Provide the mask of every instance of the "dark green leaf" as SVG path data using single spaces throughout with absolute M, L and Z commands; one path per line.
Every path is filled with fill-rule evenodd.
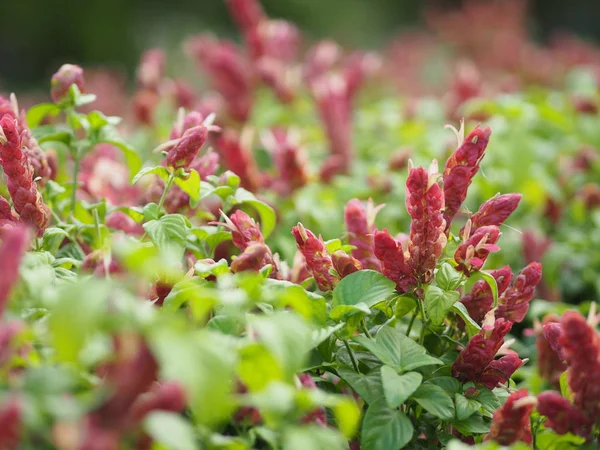
M 455 413 L 454 405 L 451 397 L 447 394 L 445 390 L 438 386 L 431 384 L 422 384 L 413 395 L 412 398 L 427 411 L 438 418 L 445 420 L 450 420 L 454 419 Z
M 422 381 L 422 375 L 416 372 L 409 372 L 403 375 L 398 375 L 395 370 L 388 366 L 383 365 L 381 368 L 382 386 L 387 403 L 390 408 L 396 408 L 404 403 L 416 390 L 420 385 Z
M 457 301 L 460 295 L 457 291 L 445 291 L 436 286 L 429 285 L 425 292 L 425 308 L 427 315 L 431 321 L 432 325 L 436 326 L 442 324 L 448 312 L 456 301 Z
M 404 448 L 412 439 L 414 432 L 413 426 L 409 418 L 402 412 L 389 408 L 383 399 L 370 405 L 363 420 L 361 446 L 362 450 L 398 450 Z
M 456 418 L 457 420 L 461 421 L 466 419 L 476 412 L 481 406 L 481 404 L 475 400 L 469 399 L 458 393 L 456 393 L 455 396 Z
M 395 283 L 391 280 L 380 273 L 372 270 L 361 270 L 347 276 L 338 283 L 333 292 L 333 305 L 355 305 L 359 303 L 363 303 L 369 308 L 383 301 L 389 296 L 393 294 L 395 289 Z
M 443 262 L 440 267 L 436 275 L 436 283 L 442 290 L 447 291 L 454 291 L 460 286 L 464 279 L 462 272 L 459 272 L 452 267 L 449 263 Z
M 383 390 L 380 370 L 376 369 L 366 375 L 359 374 L 348 367 L 342 366 L 337 369 L 339 376 L 351 386 L 354 391 L 356 391 L 366 403 L 371 404 L 378 400 L 383 398 Z

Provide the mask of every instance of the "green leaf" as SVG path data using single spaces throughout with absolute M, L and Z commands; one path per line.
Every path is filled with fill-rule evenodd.
M 110 293 L 110 286 L 102 281 L 92 279 L 76 284 L 63 286 L 56 294 L 57 302 L 52 308 L 49 320 L 50 331 L 54 345 L 57 360 L 74 363 L 78 362 L 79 354 L 84 347 L 87 341 L 96 331 L 102 320 L 107 308 L 108 297 Z
M 470 337 L 475 336 L 473 335 L 478 334 L 481 328 L 470 316 L 465 306 L 462 302 L 458 301 L 452 305 L 452 311 L 459 315 L 463 320 L 465 322 L 468 335 Z
M 383 390 L 380 370 L 376 369 L 365 375 L 356 373 L 356 372 L 348 367 L 342 366 L 337 369 L 338 375 L 351 386 L 354 391 L 368 404 L 372 404 L 383 397 Z
M 257 211 L 260 216 L 260 221 L 262 229 L 262 233 L 265 239 L 269 237 L 275 227 L 276 221 L 276 216 L 273 208 L 265 203 L 260 201 L 250 192 L 242 188 L 238 188 L 234 196 L 238 203 L 250 205 L 252 207 Z
M 573 394 L 570 387 L 568 383 L 567 371 L 564 371 L 561 375 L 559 380 L 560 386 L 560 391 L 562 396 L 566 398 L 570 401 L 573 401 Z
M 283 434 L 283 448 L 286 450 L 343 450 L 347 449 L 347 442 L 343 439 L 339 433 L 331 429 L 313 425 L 301 427 L 291 427 L 286 429 Z
M 142 166 L 142 160 L 139 155 L 135 150 L 135 149 L 122 140 L 119 136 L 114 136 L 110 138 L 102 138 L 99 142 L 113 145 L 119 148 L 123 153 L 125 160 L 127 166 L 129 170 L 130 178 L 133 179 L 134 175 L 138 173 Z
M 401 371 L 407 371 L 415 369 L 422 366 L 431 365 L 442 365 L 442 361 L 428 355 L 425 348 L 418 344 L 398 330 L 388 326 L 379 330 L 375 339 L 370 339 L 364 336 L 359 336 L 352 338 L 366 348 L 385 364 Z
M 467 419 L 460 421 L 454 422 L 453 425 L 460 433 L 466 436 L 469 436 L 477 434 L 481 434 L 489 432 L 490 426 L 488 422 L 480 415 L 472 415 Z
M 337 321 L 338 320 L 347 319 L 347 318 L 358 314 L 363 315 L 369 315 L 371 312 L 370 308 L 365 304 L 361 302 L 355 305 L 340 305 L 333 308 L 330 313 L 330 318 Z
M 135 184 L 143 177 L 150 174 L 154 174 L 157 175 L 164 180 L 167 180 L 169 174 L 167 170 L 164 166 L 155 166 L 153 167 L 145 167 L 139 170 L 134 176 L 131 182 Z
M 406 294 L 395 297 L 396 301 L 395 308 L 395 317 L 400 318 L 404 316 L 414 309 L 417 305 L 417 302 L 422 301 L 411 295 Z
M 502 404 L 500 400 L 493 391 L 486 388 L 479 388 L 479 391 L 475 398 L 482 406 L 483 409 L 488 413 L 490 417 Z
M 457 301 L 460 295 L 457 291 L 445 291 L 436 286 L 429 285 L 425 292 L 425 309 L 429 318 L 430 318 L 432 325 L 436 326 L 442 324 L 448 312 Z
M 427 381 L 428 383 L 433 384 L 440 387 L 446 391 L 451 396 L 461 391 L 462 387 L 461 383 L 453 377 L 445 376 L 437 377 L 432 378 Z
M 195 203 L 199 201 L 200 197 L 200 177 L 197 171 L 192 168 L 189 172 L 189 176 L 185 178 L 177 177 L 175 178 L 175 182 L 179 188 L 189 195 L 190 199 Z
M 187 234 L 189 223 L 183 215 L 177 214 L 169 214 L 162 217 L 158 220 L 153 220 L 142 225 L 155 246 L 163 253 L 171 253 L 181 258 L 185 250 Z
M 431 384 L 422 384 L 413 395 L 412 398 L 427 411 L 438 418 L 445 420 L 450 420 L 454 419 L 455 413 L 454 405 L 451 397 L 447 394 L 445 390 L 438 386 Z
M 43 119 L 49 116 L 53 117 L 57 115 L 61 112 L 61 108 L 57 105 L 53 103 L 42 103 L 34 106 L 30 108 L 27 112 L 26 118 L 27 124 L 29 128 L 35 128 L 41 123 Z
M 390 408 L 396 408 L 404 403 L 416 390 L 420 385 L 422 381 L 422 375 L 416 372 L 409 372 L 403 375 L 398 375 L 395 370 L 388 366 L 383 365 L 381 368 L 382 386 L 387 403 Z
M 42 249 L 52 254 L 56 254 L 60 246 L 64 240 L 68 237 L 68 233 L 62 229 L 54 227 L 51 227 L 46 229 L 43 236 L 42 245 Z
M 404 448 L 412 439 L 414 432 L 413 426 L 409 418 L 402 412 L 389 408 L 383 399 L 369 406 L 363 420 L 361 446 L 362 450 L 398 450 Z
M 391 280 L 380 273 L 372 270 L 360 270 L 345 277 L 338 283 L 333 292 L 333 305 L 355 305 L 359 303 L 364 303 L 369 308 L 381 302 L 394 293 L 395 287 L 395 283 Z
M 493 297 L 493 308 L 497 307 L 498 303 L 498 296 L 499 296 L 497 283 L 495 279 L 489 272 L 484 271 L 480 271 L 476 273 L 476 277 L 480 277 L 487 282 L 491 290 Z
M 545 430 L 545 431 L 536 435 L 536 448 L 539 450 L 568 450 L 581 448 L 581 445 L 585 443 L 585 438 L 569 433 L 563 435 L 559 435 L 549 430 Z
M 437 284 L 442 290 L 447 291 L 454 291 L 461 285 L 464 280 L 464 275 L 453 268 L 452 265 L 446 262 L 443 262 L 435 276 Z
M 475 400 L 469 399 L 458 393 L 456 393 L 455 396 L 456 418 L 457 420 L 461 421 L 466 419 L 475 413 L 481 406 L 481 404 Z
M 200 449 L 197 444 L 193 426 L 182 416 L 176 413 L 161 411 L 157 411 L 149 414 L 144 420 L 143 426 L 145 431 L 157 442 L 164 445 L 171 450 L 191 450 Z

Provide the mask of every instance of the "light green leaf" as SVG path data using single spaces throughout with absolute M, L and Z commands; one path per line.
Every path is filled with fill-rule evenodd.
M 412 439 L 414 432 L 413 426 L 409 418 L 402 412 L 389 408 L 383 399 L 370 405 L 366 413 L 363 421 L 361 446 L 362 450 L 382 450 L 401 449 L 405 447 Z
M 347 449 L 347 442 L 343 439 L 341 435 L 332 429 L 312 425 L 303 427 L 290 427 L 285 430 L 283 436 L 283 449 L 286 450 L 343 450 Z
M 363 303 L 369 308 L 381 302 L 394 293 L 395 287 L 395 283 L 391 280 L 380 273 L 372 270 L 361 270 L 347 276 L 338 283 L 333 292 L 333 305 L 355 305 L 359 303 Z
M 352 339 L 366 348 L 385 364 L 390 366 L 398 370 L 407 371 L 423 366 L 430 365 L 442 365 L 442 361 L 427 354 L 426 349 L 418 344 L 398 330 L 388 326 L 379 330 L 375 339 L 370 339 L 364 336 L 357 336 Z
M 468 436 L 485 433 L 489 432 L 490 426 L 488 422 L 480 415 L 472 415 L 467 419 L 460 421 L 454 422 L 453 425 L 462 435 Z
M 134 176 L 131 182 L 135 184 L 143 177 L 150 174 L 154 174 L 157 175 L 164 180 L 167 180 L 168 176 L 168 170 L 163 166 L 155 166 L 153 167 L 145 167 L 139 170 Z
M 190 199 L 195 203 L 199 201 L 200 197 L 200 177 L 197 171 L 193 169 L 191 169 L 187 178 L 176 177 L 175 182 L 179 188 L 189 195 Z
M 437 284 L 442 290 L 447 291 L 455 291 L 462 283 L 465 279 L 464 275 L 453 268 L 452 265 L 447 262 L 443 262 L 435 276 Z
M 43 119 L 49 116 L 53 117 L 59 114 L 61 111 L 60 107 L 55 104 L 51 103 L 42 103 L 34 106 L 30 108 L 27 112 L 26 118 L 27 124 L 29 128 L 35 128 L 41 123 Z
M 451 310 L 462 318 L 466 325 L 467 332 L 469 337 L 471 337 L 478 333 L 482 329 L 469 315 L 468 311 L 463 303 L 459 301 L 453 304 Z
M 361 302 L 355 305 L 340 305 L 333 308 L 330 313 L 330 318 L 334 320 L 341 320 L 358 314 L 365 315 L 369 315 L 371 312 L 370 308 L 365 304 Z
M 144 420 L 143 426 L 145 431 L 157 442 L 164 445 L 171 450 L 195 450 L 200 448 L 197 444 L 193 426 L 182 416 L 176 413 L 161 411 L 156 411 L 149 414 Z
M 413 395 L 412 398 L 427 411 L 438 418 L 445 420 L 450 420 L 454 419 L 455 413 L 454 405 L 451 397 L 447 394 L 445 390 L 438 386 L 431 384 L 422 384 Z
M 237 201 L 243 205 L 246 204 L 254 208 L 260 216 L 260 221 L 262 229 L 262 233 L 265 239 L 269 237 L 275 227 L 276 221 L 276 216 L 273 208 L 265 203 L 260 201 L 250 192 L 242 188 L 238 188 L 234 196 Z
M 422 381 L 422 375 L 416 372 L 409 372 L 403 375 L 398 375 L 395 370 L 388 366 L 383 365 L 381 368 L 382 386 L 387 403 L 390 408 L 396 408 L 404 403 L 416 390 L 420 385 Z
M 43 237 L 42 245 L 42 249 L 52 254 L 56 254 L 59 248 L 62 243 L 68 236 L 67 232 L 60 228 L 54 227 L 50 227 L 45 230 Z
M 488 284 L 491 290 L 493 297 L 493 307 L 495 308 L 498 304 L 498 296 L 499 296 L 497 283 L 495 279 L 489 272 L 484 271 L 476 272 L 475 277 L 485 280 Z
M 448 312 L 452 306 L 458 299 L 460 295 L 457 291 L 445 291 L 436 286 L 429 285 L 425 292 L 425 309 L 429 318 L 431 321 L 432 325 L 436 326 L 442 324 Z
M 183 215 L 177 214 L 170 214 L 162 217 L 158 220 L 153 220 L 142 225 L 155 246 L 163 253 L 175 253 L 178 257 L 182 257 L 186 246 L 186 241 L 189 223 Z

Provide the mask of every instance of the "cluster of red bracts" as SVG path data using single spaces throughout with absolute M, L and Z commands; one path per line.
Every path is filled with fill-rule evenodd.
M 494 413 L 490 432 L 485 436 L 485 440 L 493 440 L 497 442 L 501 445 L 507 446 L 520 441 L 531 444 L 533 440 L 530 423 L 530 416 L 536 403 L 536 399 L 528 395 L 527 390 L 521 389 L 511 394 L 502 407 L 501 407 Z
M 496 356 L 504 344 L 504 338 L 511 328 L 513 323 L 502 318 L 495 318 L 492 310 L 486 316 L 481 331 L 470 340 L 465 348 L 461 351 L 452 367 L 452 375 L 463 383 L 470 381 L 492 389 L 507 382 L 512 375 L 523 363 L 516 354 L 510 353 L 496 360 Z
M 134 440 L 136 449 L 150 449 L 153 440 L 140 429 L 143 419 L 149 414 L 155 411 L 183 412 L 186 405 L 186 395 L 180 384 L 173 381 L 157 382 L 158 364 L 144 340 L 139 335 L 119 334 L 113 338 L 115 353 L 115 359 L 98 370 L 110 392 L 100 405 L 91 411 L 78 423 L 57 423 L 53 435 L 58 448 L 77 448 L 83 450 L 116 450 L 125 436 L 129 436 Z
M 313 276 L 318 287 L 322 292 L 332 291 L 340 280 L 344 277 L 359 270 L 363 269 L 362 264 L 354 257 L 341 250 L 336 251 L 330 255 L 322 238 L 317 236 L 309 230 L 308 231 L 300 222 L 297 226 L 293 227 L 292 232 L 300 252 L 304 257 L 306 269 Z
M 38 167 L 40 176 L 45 175 L 47 180 L 51 175 L 51 171 L 47 171 L 50 167 L 45 154 L 39 147 L 37 141 L 32 137 L 31 132 L 27 127 L 23 115 L 19 115 L 18 106 L 0 97 L 0 158 L 0 163 L 3 169 L 9 193 L 12 199 L 12 209 L 6 199 L 0 199 L 0 226 L 4 227 L 10 224 L 21 222 L 31 227 L 38 236 L 42 235 L 48 224 L 51 214 L 49 210 L 37 188 L 37 181 L 34 165 Z
M 553 354 L 567 371 L 567 381 L 573 396 L 572 402 L 555 392 L 543 392 L 538 398 L 538 412 L 549 419 L 545 424 L 559 434 L 572 433 L 590 439 L 592 428 L 600 424 L 600 336 L 595 328 L 596 324 L 595 309 L 593 307 L 588 321 L 579 313 L 572 311 L 564 313 L 560 321 L 548 320 L 543 326 L 544 337 Z M 558 367 L 553 368 L 558 371 Z

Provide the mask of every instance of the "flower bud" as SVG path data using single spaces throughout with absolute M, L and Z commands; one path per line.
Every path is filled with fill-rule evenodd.
M 257 26 L 265 18 L 265 14 L 258 0 L 226 0 L 226 4 L 233 19 L 243 32 L 247 32 Z
M 253 192 L 258 190 L 261 185 L 261 179 L 259 170 L 251 150 L 249 135 L 245 133 L 240 135 L 233 130 L 228 130 L 219 135 L 216 140 L 215 145 L 220 154 L 223 158 L 228 168 L 241 178 L 241 186 Z
M 408 257 L 403 250 L 402 244 L 392 237 L 386 229 L 382 231 L 376 231 L 374 237 L 374 254 L 381 262 L 381 273 L 396 283 L 396 289 L 400 292 L 404 293 L 408 292 L 418 284 L 413 274 L 412 269 L 408 261 Z
M 485 316 L 493 308 L 493 295 L 489 284 L 484 280 L 480 280 L 473 285 L 471 292 L 463 296 L 460 300 L 466 307 L 471 318 L 478 323 L 481 324 Z M 506 266 L 502 268 L 490 271 L 490 274 L 495 278 L 498 289 L 498 295 L 501 295 L 509 286 L 513 276 L 510 266 Z
M 303 255 L 305 259 L 307 268 L 314 278 L 319 289 L 325 292 L 333 290 L 338 281 L 340 279 L 329 272 L 334 268 L 332 260 L 322 239 L 317 237 L 309 230 L 305 229 L 300 223 L 292 229 L 292 233 L 295 239 L 299 250 Z
M 69 89 L 73 84 L 77 86 L 80 92 L 85 92 L 84 74 L 83 69 L 77 65 L 65 64 L 52 76 L 51 83 L 51 96 L 54 102 L 58 103 L 65 98 L 68 93 Z
M 499 297 L 497 315 L 499 317 L 503 317 L 515 323 L 519 323 L 524 319 L 529 307 L 529 303 L 533 297 L 536 287 L 541 280 L 542 274 L 542 265 L 536 262 L 533 262 L 523 269 L 517 277 L 512 286 L 510 287 Z
M 212 129 L 202 124 L 186 130 L 176 144 L 171 148 L 168 151 L 166 159 L 167 165 L 175 169 L 182 168 L 186 169 L 189 168 L 192 162 L 207 139 L 209 131 Z
M 145 51 L 142 55 L 137 71 L 137 81 L 139 86 L 143 89 L 151 90 L 158 93 L 159 87 L 165 76 L 166 62 L 166 56 L 164 51 L 160 49 L 151 49 Z
M 547 391 L 539 394 L 537 409 L 540 414 L 549 418 L 544 425 L 560 435 L 571 433 L 584 437 L 589 437 L 593 421 L 581 411 L 570 403 L 567 399 L 561 396 L 558 392 L 551 391 Z
M 359 260 L 364 268 L 380 271 L 380 263 L 374 254 L 374 245 L 373 241 L 375 230 L 375 218 L 378 212 L 384 205 L 374 206 L 372 200 L 368 201 L 366 207 L 359 199 L 352 199 L 346 205 L 344 215 L 345 223 L 349 238 L 349 243 L 357 248 L 352 250 L 352 255 Z
M 4 312 L 8 298 L 13 288 L 19 279 L 19 267 L 25 253 L 29 246 L 30 240 L 30 236 L 27 230 L 23 227 L 14 227 L 3 232 L 3 240 L 0 246 L 0 318 Z
M 521 194 L 506 194 L 502 195 L 497 195 L 482 204 L 477 212 L 471 216 L 471 234 L 479 227 L 491 225 L 500 226 L 512 213 L 517 208 L 522 196 Z M 460 231 L 462 235 L 464 229 Z
M 490 225 L 478 228 L 470 237 L 466 238 L 456 251 L 454 257 L 457 263 L 456 270 L 461 271 L 470 277 L 471 272 L 480 270 L 483 266 L 490 253 L 498 251 L 500 248 L 496 245 L 499 239 L 501 234 L 497 226 Z
M 259 227 L 255 220 L 242 210 L 237 210 L 229 217 L 222 215 L 225 221 L 222 225 L 229 229 L 232 233 L 232 241 L 236 247 L 243 251 L 252 243 L 264 243 L 264 239 Z
M 485 441 L 492 440 L 504 446 L 509 446 L 517 442 L 522 441 L 527 444 L 531 444 L 533 439 L 530 424 L 530 416 L 533 410 L 535 403 L 535 399 L 528 396 L 527 390 L 522 389 L 511 394 L 502 407 L 501 407 L 494 413 L 490 432 L 485 437 Z
M 554 315 L 546 315 L 543 319 L 541 325 L 537 321 L 535 328 L 536 334 L 537 360 L 538 371 L 541 377 L 557 388 L 559 387 L 560 375 L 567 369 L 563 359 L 555 349 L 561 350 L 558 341 L 561 333 L 560 330 L 559 317 Z M 556 333 L 555 325 L 558 330 L 558 336 Z
M 471 183 L 473 178 L 479 170 L 479 165 L 484 155 L 485 150 L 488 144 L 491 133 L 491 129 L 488 127 L 474 129 L 463 141 L 459 135 L 459 146 L 447 161 L 443 175 L 445 206 L 444 218 L 446 222 L 446 230 L 448 231 L 454 217 L 459 211 L 467 195 L 467 190 Z
M 342 278 L 343 278 L 350 274 L 363 269 L 362 264 L 357 259 L 352 256 L 341 250 L 337 250 L 331 255 L 332 261 L 334 268 L 340 276 Z

